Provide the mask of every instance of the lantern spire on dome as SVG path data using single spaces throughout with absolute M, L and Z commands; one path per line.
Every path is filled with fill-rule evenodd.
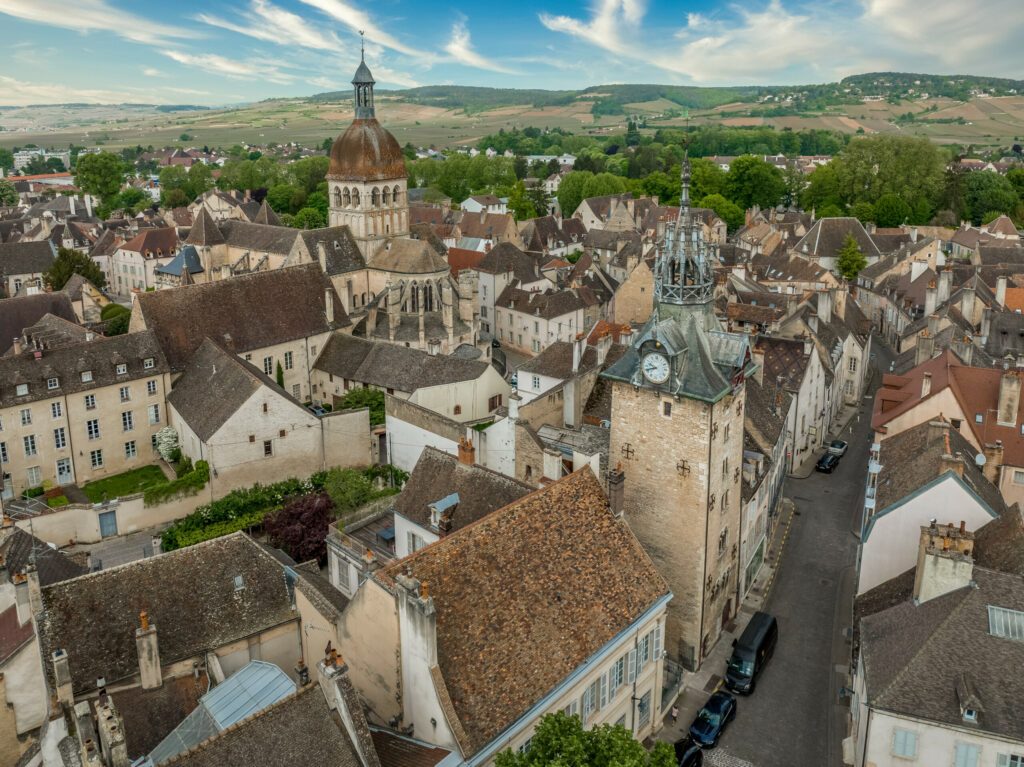
M 359 32 L 361 39 L 361 60 L 352 81 L 354 87 L 355 119 L 371 119 L 375 117 L 373 98 L 373 90 L 375 81 L 365 61 L 365 55 L 364 30 Z

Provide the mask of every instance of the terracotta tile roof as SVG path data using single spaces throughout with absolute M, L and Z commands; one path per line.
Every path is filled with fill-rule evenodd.
M 428 584 L 437 619 L 437 664 L 435 683 L 442 697 L 449 696 L 454 725 L 465 733 L 461 741 L 467 757 L 478 752 L 670 592 L 667 585 L 625 522 L 612 514 L 602 488 L 588 467 L 524 497 L 377 573 L 388 584 L 403 573 Z
M 1024 288 L 1020 287 L 1006 287 L 1005 305 L 1008 310 L 1018 312 L 1024 311 Z
M 374 746 L 379 758 L 381 767 L 435 767 L 451 753 L 447 750 L 405 737 L 396 733 L 374 729 L 371 733 Z
M 153 329 L 173 370 L 181 371 L 205 337 L 210 337 L 235 354 L 279 344 L 345 327 L 351 324 L 340 299 L 316 262 L 286 268 L 238 276 L 225 280 L 139 294 L 132 313 L 141 315 L 146 327 Z M 333 299 L 334 322 L 326 320 L 325 293 L 329 290 Z
M 922 401 L 922 382 L 926 373 L 931 375 L 930 391 L 926 398 L 933 397 L 949 384 L 951 368 L 962 366 L 954 354 L 948 348 L 940 355 L 910 370 L 906 375 L 898 376 L 887 374 L 883 376 L 882 385 L 876 395 L 872 417 L 872 429 L 884 432 L 886 423 L 913 408 Z
M 179 244 L 176 228 L 171 227 L 167 228 L 157 228 L 144 230 L 135 237 L 121 246 L 122 250 L 137 252 L 149 257 L 170 257 L 177 249 Z
M 0 613 L 0 666 L 4 663 L 33 636 L 33 624 L 30 619 L 23 625 L 19 625 L 16 605 L 12 604 L 9 608 Z
M 94 690 L 97 677 L 104 677 L 111 686 L 139 671 L 135 635 L 141 611 L 146 610 L 157 629 L 161 663 L 165 665 L 190 658 L 296 619 L 281 565 L 244 533 L 236 533 L 182 549 L 41 588 L 45 614 L 39 630 L 43 658 L 60 647 L 68 652 L 73 686 L 76 693 Z M 236 591 L 235 576 L 242 576 L 244 588 Z M 52 683 L 52 664 L 46 664 L 46 672 Z
M 1018 238 L 1019 232 L 1011 219 L 1004 214 L 999 216 L 988 224 L 982 227 L 987 231 L 993 234 L 1001 234 L 1009 237 Z

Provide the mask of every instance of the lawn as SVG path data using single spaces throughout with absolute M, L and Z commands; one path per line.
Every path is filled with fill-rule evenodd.
M 91 502 L 95 503 L 137 493 L 155 484 L 166 482 L 166 478 L 159 466 L 149 465 L 85 484 L 82 489 Z

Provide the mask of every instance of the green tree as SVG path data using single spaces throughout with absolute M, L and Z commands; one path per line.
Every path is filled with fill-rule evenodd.
M 996 173 L 979 171 L 968 173 L 965 179 L 965 201 L 968 215 L 975 224 L 980 224 L 984 214 L 990 211 L 998 211 L 1008 214 L 1013 211 L 1018 201 L 1017 193 L 1012 183 L 1004 177 Z
M 853 205 L 850 212 L 856 218 L 863 223 L 875 221 L 875 206 L 865 201 L 859 201 Z
M 896 227 L 908 221 L 913 212 L 910 205 L 899 196 L 891 193 L 887 193 L 879 198 L 874 205 L 874 220 L 879 227 Z
M 187 142 L 191 140 L 191 135 L 187 133 L 182 133 L 179 137 L 179 141 L 183 142 Z
M 848 233 L 845 238 L 842 247 L 838 250 L 837 267 L 844 278 L 849 281 L 853 281 L 857 276 L 867 265 L 867 260 L 852 235 Z
M 352 469 L 342 469 L 336 468 L 328 471 L 324 484 L 324 490 L 331 499 L 338 512 L 343 515 L 359 508 L 374 498 L 375 490 L 372 481 L 362 472 Z
M 650 753 L 623 725 L 602 725 L 589 730 L 583 728 L 579 716 L 567 716 L 563 711 L 542 716 L 532 736 L 529 749 L 521 753 L 508 750 L 496 755 L 496 767 L 675 767 L 674 750 L 667 742 L 659 741 Z
M 0 206 L 13 206 L 18 204 L 19 200 L 18 192 L 12 183 L 4 179 L 0 179 Z
M 751 155 L 744 155 L 733 160 L 726 178 L 725 196 L 744 209 L 757 205 L 763 208 L 772 208 L 781 201 L 786 191 L 785 183 L 782 172 L 762 159 Z
M 705 197 L 699 202 L 699 207 L 712 209 L 727 225 L 730 233 L 734 232 L 745 224 L 745 211 L 737 205 L 720 194 L 713 194 Z
M 593 175 L 590 171 L 574 171 L 567 174 L 562 180 L 557 192 L 557 197 L 563 217 L 571 217 L 584 198 L 584 188 Z
M 385 401 L 384 392 L 376 389 L 364 388 L 362 389 L 354 389 L 345 394 L 337 403 L 335 409 L 357 409 L 365 407 L 369 408 L 370 425 L 384 424 L 385 420 Z
M 166 208 L 176 207 L 191 200 L 188 170 L 181 166 L 174 165 L 164 167 L 159 173 L 159 185 L 161 193 L 161 205 Z M 169 195 L 176 191 L 182 194 L 174 196 L 175 204 L 171 204 L 168 200 Z M 187 201 L 183 203 L 178 202 L 183 196 Z
M 110 336 L 121 335 L 128 332 L 131 315 L 130 311 L 121 305 L 115 304 L 120 311 L 112 313 L 104 320 L 105 324 L 105 335 Z
M 133 187 L 129 187 L 105 201 L 98 207 L 97 212 L 100 218 L 107 219 L 116 210 L 127 210 L 133 215 L 146 208 L 152 204 L 152 199 L 148 193 Z
M 103 200 L 117 194 L 123 183 L 126 170 L 124 163 L 116 154 L 104 151 L 85 155 L 78 158 L 75 170 L 76 183 L 83 192 L 97 196 Z
M 0 168 L 7 172 L 11 171 L 13 169 L 14 163 L 13 153 L 9 150 L 5 148 L 0 148 Z
M 294 213 L 298 209 L 292 210 L 292 201 L 296 195 L 300 195 L 303 203 L 305 200 L 305 195 L 303 191 L 297 187 L 291 184 L 277 184 L 268 189 L 266 200 L 270 206 L 275 212 L 282 213 Z
M 304 207 L 295 214 L 292 218 L 290 226 L 299 229 L 316 229 L 326 227 L 326 221 L 324 216 L 320 211 L 315 208 L 309 207 Z
M 583 199 L 592 197 L 619 194 L 625 191 L 625 181 L 620 177 L 607 172 L 595 174 L 585 182 L 583 189 Z
M 44 282 L 54 291 L 60 291 L 74 274 L 80 274 L 91 282 L 98 288 L 102 289 L 106 283 L 104 273 L 96 263 L 87 255 L 77 250 L 61 247 L 58 251 L 57 257 L 49 269 L 43 275 Z
M 527 195 L 524 183 L 519 180 L 512 188 L 508 198 L 507 207 L 517 221 L 523 221 L 538 216 L 537 212 Z
M 187 174 L 188 183 L 186 189 L 187 194 L 193 199 L 203 194 L 214 186 L 214 182 L 211 167 L 202 162 L 197 162 L 190 167 Z
M 808 176 L 807 185 L 800 194 L 800 204 L 803 209 L 819 211 L 827 206 L 842 207 L 842 199 L 839 192 L 838 178 L 835 168 L 831 163 L 815 168 Z
M 1006 174 L 1006 178 L 1013 186 L 1019 198 L 1024 199 L 1024 168 L 1011 168 Z M 0 165 L 2 165 L 2 158 L 0 158 Z
M 726 173 L 716 164 L 705 158 L 691 159 L 691 199 L 701 199 L 709 195 L 725 193 Z M 680 184 L 677 179 L 676 186 Z
M 526 190 L 526 195 L 538 216 L 547 215 L 550 209 L 551 203 L 551 198 L 541 183 Z
M 326 193 L 317 191 L 308 195 L 303 206 L 304 207 L 312 208 L 320 212 L 325 222 L 329 219 L 329 201 Z
M 277 385 L 284 389 L 284 370 L 280 361 L 278 361 L 276 365 L 275 378 Z
M 888 135 L 877 135 L 851 141 L 837 159 L 833 159 L 841 201 L 849 205 L 862 200 L 873 204 L 885 194 L 898 194 L 906 200 L 915 200 L 922 196 L 934 204 L 942 193 L 947 154 L 927 139 Z
M 329 157 L 315 156 L 298 160 L 287 167 L 287 175 L 293 184 L 302 189 L 308 194 L 316 190 L 319 184 L 324 181 L 329 165 Z
M 182 189 L 172 189 L 161 193 L 161 205 L 166 208 L 174 208 L 187 206 L 191 201 L 186 191 Z
M 832 218 L 845 216 L 845 214 L 841 207 L 835 204 L 829 204 L 816 211 L 817 218 Z

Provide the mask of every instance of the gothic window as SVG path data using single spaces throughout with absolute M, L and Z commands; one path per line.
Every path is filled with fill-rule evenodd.
M 359 207 L 360 203 L 360 194 L 358 188 L 353 188 L 351 192 L 352 196 L 351 199 L 353 207 Z
M 392 191 L 392 202 L 395 207 L 399 204 L 400 194 L 400 189 L 397 185 Z
M 343 204 L 346 208 L 352 204 L 352 196 L 351 192 L 348 187 L 345 187 L 343 193 Z
M 380 200 L 379 191 L 377 187 L 373 187 L 371 194 L 371 207 L 379 207 Z
M 389 205 L 390 193 L 389 187 L 385 186 L 382 191 L 382 205 L 386 207 Z
M 341 188 L 336 187 L 334 190 L 334 203 L 335 207 L 343 207 L 343 196 Z

